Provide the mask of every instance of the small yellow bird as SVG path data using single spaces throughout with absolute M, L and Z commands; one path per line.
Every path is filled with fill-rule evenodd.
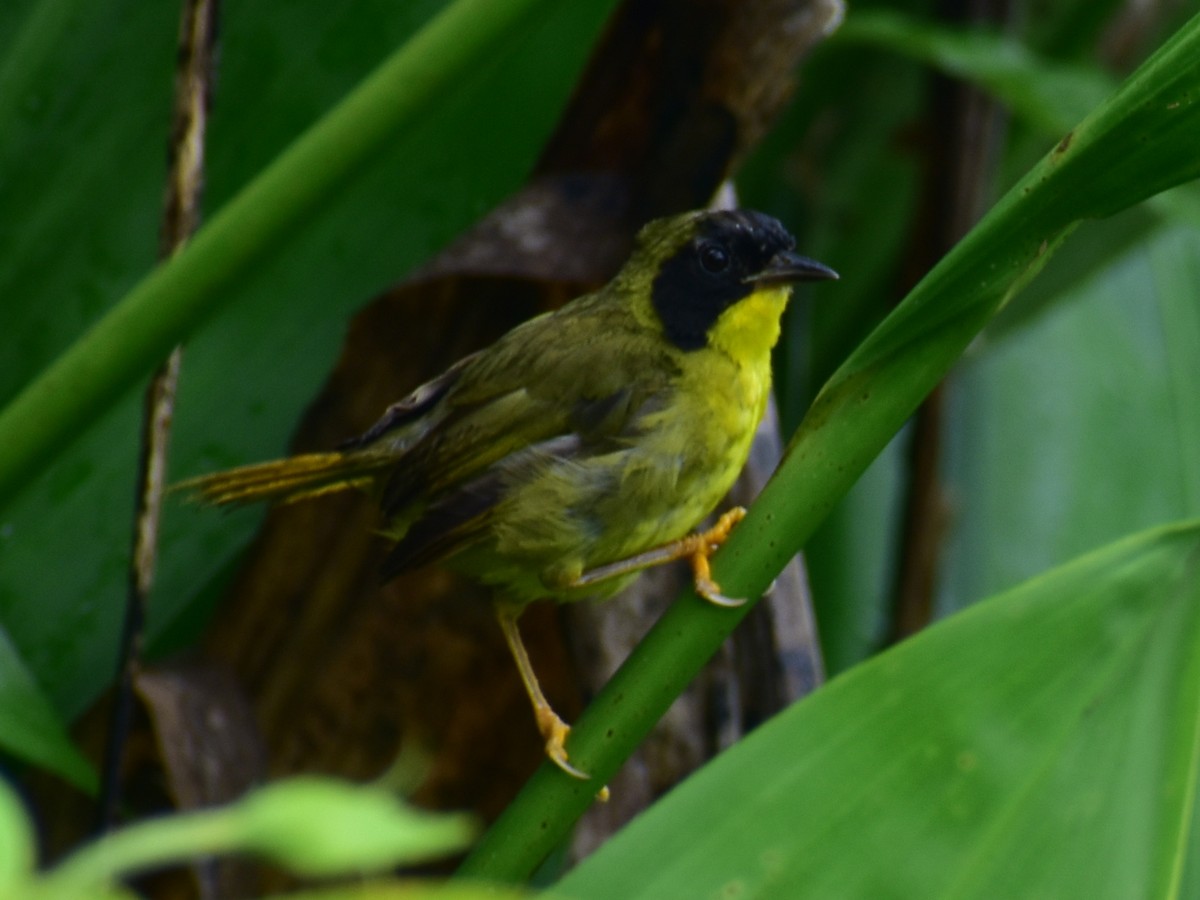
M 615 594 L 645 568 L 681 558 L 691 559 L 697 593 L 714 603 L 736 606 L 711 578 L 707 559 L 745 512 L 735 507 L 706 532 L 689 535 L 727 493 L 745 463 L 771 387 L 771 354 L 793 283 L 838 278 L 830 268 L 794 253 L 794 240 L 777 220 L 753 211 L 691 212 L 651 222 L 642 229 L 630 260 L 607 286 L 516 327 L 489 347 L 462 360 L 388 409 L 371 429 L 332 452 L 307 454 L 195 478 L 178 486 L 212 504 L 244 503 L 270 499 L 291 501 L 356 486 L 376 493 L 385 517 L 384 533 L 396 542 L 383 567 L 385 579 L 413 566 L 437 561 L 498 589 L 497 617 L 529 694 L 549 758 L 571 775 L 587 778 L 570 763 L 565 745 L 570 730 L 543 696 L 516 626 L 523 606 L 542 597 L 564 601 Z

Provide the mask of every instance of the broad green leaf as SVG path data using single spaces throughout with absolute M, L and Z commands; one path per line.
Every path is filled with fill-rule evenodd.
M 1199 232 L 1176 229 L 1159 234 L 1145 249 L 1120 258 L 1018 334 L 982 346 L 966 360 L 951 382 L 949 420 L 955 424 L 947 439 L 946 488 L 953 501 L 953 528 L 946 546 L 946 569 L 939 592 L 942 611 L 958 608 L 1137 528 L 1200 514 L 1200 433 L 1195 399 L 1200 393 L 1200 306 Z
M 581 898 L 806 897 L 1055 897 L 1124 898 L 1174 896 L 1187 846 L 1200 757 L 1200 524 L 1151 531 L 1098 551 L 966 611 L 841 676 L 728 751 L 615 837 L 557 885 L 563 893 Z
M 0 359 L 0 403 L 6 403 L 154 262 L 160 204 L 166 171 L 164 134 L 169 127 L 178 9 L 175 4 L 142 4 L 129 0 L 99 4 L 70 0 L 8 0 L 4 5 L 5 26 L 0 29 L 0 195 L 0 256 L 6 263 L 0 270 L 0 334 L 5 335 L 5 353 Z
M 465 57 L 457 77 L 430 95 L 422 116 L 381 146 L 304 218 L 289 218 L 278 233 L 255 232 L 265 249 L 238 276 L 218 288 L 207 265 L 199 282 L 210 282 L 189 327 L 210 316 L 188 345 L 178 406 L 172 468 L 176 476 L 277 454 L 332 364 L 349 314 L 518 186 L 550 129 L 611 3 L 543 6 L 547 13 L 501 35 L 483 58 Z M 0 249 L 6 259 L 25 260 L 13 247 L 65 248 L 52 266 L 39 256 L 6 269 L 0 320 L 20 356 L 0 359 L 0 396 L 7 396 L 31 379 L 135 284 L 151 265 L 158 218 L 177 11 L 159 4 L 126 3 L 117 10 L 76 4 L 75 16 L 46 39 L 24 41 L 42 48 L 39 65 L 21 74 L 20 129 L 0 134 L 0 203 L 28 211 L 23 218 L 0 217 Z M 70 716 L 87 705 L 112 672 L 124 586 L 141 387 L 109 386 L 104 402 L 87 402 L 74 390 L 55 395 L 64 435 L 35 461 L 39 471 L 0 512 L 0 618 L 55 706 Z M 445 3 L 332 5 L 303 0 L 285 7 L 237 3 L 225 11 L 207 171 L 209 210 L 227 210 L 233 198 Z M 255 513 L 202 522 L 167 510 L 151 627 L 154 635 L 215 590 L 254 527 Z M 108 328 L 110 340 L 92 345 L 114 367 L 139 378 L 153 356 L 185 334 L 156 310 L 137 320 L 137 329 Z M 158 344 L 134 367 L 128 355 L 137 330 Z M 25 3 L 27 27 L 42 34 L 49 4 Z M 282 192 L 308 194 L 322 171 L 305 169 Z M 474 35 L 512 3 L 471 20 Z M 241 207 L 255 223 L 271 214 L 257 203 Z M 46 406 L 32 420 L 43 429 L 55 414 Z M 51 327 L 43 321 L 59 309 L 69 311 Z M 424 78 L 415 76 L 406 87 L 421 91 Z M 25 441 L 31 436 L 21 424 L 13 429 Z M 397 97 L 383 97 L 386 116 Z M 205 286 L 189 279 L 188 292 Z
M 1175 424 L 1175 439 L 1178 452 L 1180 501 L 1190 515 L 1200 511 L 1200 406 L 1194 401 L 1200 389 L 1200 368 L 1197 364 L 1196 348 L 1200 346 L 1200 308 L 1195 301 L 1200 292 L 1200 231 L 1178 231 L 1164 236 L 1150 248 L 1150 270 L 1155 289 L 1158 317 L 1163 337 L 1163 354 L 1168 362 L 1168 380 L 1171 398 L 1170 412 Z
M 0 628 L 0 751 L 55 772 L 82 789 L 92 791 L 96 786 L 96 776 L 92 767 L 71 741 L 58 715 L 39 688 L 6 633 Z

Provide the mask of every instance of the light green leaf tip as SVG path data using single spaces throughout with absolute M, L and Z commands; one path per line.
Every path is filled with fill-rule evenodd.
M 238 808 L 238 839 L 243 848 L 271 858 L 300 875 L 318 876 L 357 870 L 378 870 L 397 865 L 426 860 L 465 848 L 476 831 L 470 817 L 457 815 L 432 815 L 404 805 L 390 792 L 323 778 L 309 777 L 290 780 L 266 787 L 247 798 Z
M 57 773 L 82 790 L 94 792 L 97 786 L 97 776 L 91 764 L 70 740 L 65 725 L 39 688 L 6 632 L 0 627 L 0 749 L 26 761 L 45 767 Z
M 57 891 L 65 896 L 82 896 L 142 872 L 202 857 L 234 853 L 264 856 L 300 875 L 317 877 L 385 871 L 395 866 L 424 861 L 464 848 L 476 831 L 466 816 L 425 813 L 406 806 L 391 792 L 315 776 L 291 779 L 268 785 L 227 806 L 187 812 L 138 823 L 82 847 L 45 875 L 40 882 L 47 892 Z

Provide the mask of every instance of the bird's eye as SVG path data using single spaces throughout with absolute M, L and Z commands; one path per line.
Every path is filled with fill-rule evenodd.
M 722 247 L 713 243 L 704 243 L 699 248 L 699 258 L 701 266 L 707 273 L 715 275 L 725 272 L 730 264 L 730 258 L 728 252 Z

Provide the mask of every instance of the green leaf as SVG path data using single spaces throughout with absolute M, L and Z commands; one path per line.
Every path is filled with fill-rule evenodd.
M 1200 343 L 1200 272 L 1195 261 L 1200 250 L 1198 233 L 1178 228 L 1162 232 L 1141 249 L 1121 257 L 1065 295 L 1061 303 L 1016 334 L 983 345 L 965 360 L 950 385 L 948 418 L 956 424 L 946 450 L 946 490 L 956 499 L 955 527 L 947 542 L 945 568 L 938 591 L 942 611 L 954 610 L 1135 529 L 1200 514 L 1200 430 L 1194 398 L 1200 395 L 1200 369 L 1195 364 Z
M 24 884 L 31 878 L 36 860 L 36 848 L 34 843 L 33 826 L 18 796 L 5 781 L 0 780 L 0 895 L 5 897 L 16 896 L 15 889 Z
M 180 252 L 149 274 L 80 340 L 0 411 L 0 432 L 8 437 L 0 449 L 0 498 L 9 499 L 43 460 L 129 388 L 231 296 L 230 286 L 250 275 L 255 265 L 347 183 L 356 170 L 369 164 L 403 128 L 414 128 L 439 102 L 444 91 L 530 17 L 545 0 L 511 0 L 506 4 L 457 0 L 386 61 L 321 121 L 313 126 L 210 220 Z
M 465 848 L 475 831 L 473 824 L 466 816 L 436 815 L 406 807 L 392 795 L 380 790 L 365 789 L 329 779 L 297 778 L 263 788 L 242 801 L 238 809 L 239 850 L 253 852 L 273 860 L 299 875 L 320 876 L 358 870 L 376 871 L 435 858 Z
M 0 749 L 16 757 L 43 767 L 60 775 L 78 787 L 89 792 L 97 788 L 96 772 L 71 741 L 62 722 L 35 682 L 6 633 L 0 628 Z
M 69 0 L 15 0 L 3 4 L 7 27 L 0 27 L 0 208 L 11 212 L 0 219 L 0 254 L 7 262 L 0 270 L 0 332 L 8 338 L 0 369 L 0 402 L 6 402 L 140 274 L 154 263 L 159 208 L 166 172 L 164 135 L 169 123 L 178 9 L 172 4 L 139 4 L 132 0 L 98 4 Z
M 1200 523 L 1146 533 L 1103 549 L 959 614 L 835 680 L 727 752 L 616 836 L 557 885 L 564 893 L 582 898 L 621 897 L 1086 897 L 1175 896 L 1187 846 L 1200 760 Z
M 99 839 L 74 852 L 44 876 L 41 883 L 49 896 L 84 896 L 147 870 L 215 854 L 258 854 L 302 875 L 317 876 L 379 872 L 396 866 L 424 862 L 463 848 L 475 829 L 465 816 L 426 813 L 406 806 L 389 792 L 326 778 L 302 777 L 273 783 L 228 806 L 176 814 L 135 824 Z
M 404 87 L 410 99 L 425 90 L 424 112 L 342 180 L 305 218 L 283 221 L 281 234 L 254 232 L 263 252 L 192 313 L 210 319 L 188 342 L 172 445 L 173 477 L 278 454 L 332 365 L 349 315 L 518 186 L 536 158 L 612 1 L 592 4 L 540 4 L 534 22 L 495 35 L 495 44 L 475 57 L 463 43 L 437 64 L 462 63 L 450 83 L 430 94 L 426 70 Z M 0 34 L 0 50 L 29 45 L 40 52 L 1 56 L 13 93 L 14 128 L 0 130 L 0 208 L 24 210 L 23 217 L 0 217 L 0 255 L 12 262 L 0 271 L 0 327 L 14 353 L 0 355 L 0 399 L 6 399 L 36 376 L 136 283 L 154 263 L 178 9 L 124 0 L 104 6 L 75 3 L 62 23 L 52 13 L 60 2 L 3 5 L 18 27 Z M 108 401 L 87 403 L 85 394 L 64 393 L 36 411 L 36 428 L 65 429 L 0 513 L 0 618 L 36 678 L 59 711 L 72 716 L 89 704 L 112 673 L 125 586 L 141 387 L 123 392 L 110 382 Z M 225 10 L 206 176 L 208 208 L 228 210 L 233 198 L 445 3 L 362 2 L 347 6 L 300 0 L 285 7 L 236 3 Z M 257 522 L 257 513 L 202 520 L 168 503 L 150 625 L 151 645 L 179 616 L 216 595 Z M 133 338 L 154 336 L 160 348 L 181 337 L 155 309 L 136 329 L 106 328 L 112 340 L 99 347 L 94 331 L 87 344 L 114 365 L 88 392 L 119 370 L 130 373 Z M 330 169 L 302 170 L 284 190 L 309 197 Z M 504 21 L 514 5 L 487 3 L 488 11 L 469 23 L 471 35 Z M 10 418 L 0 434 L 4 447 L 33 435 Z M 259 224 L 269 211 L 242 202 L 241 211 Z M 400 112 L 389 93 L 380 100 L 384 119 Z M 143 363 L 159 351 L 142 344 Z

